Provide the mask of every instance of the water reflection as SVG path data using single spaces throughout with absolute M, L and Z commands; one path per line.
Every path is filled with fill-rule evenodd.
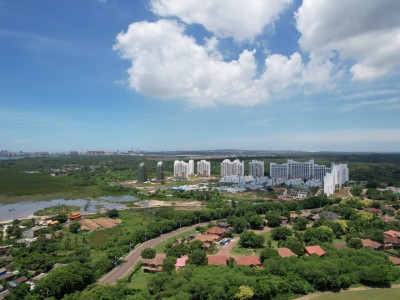
M 26 202 L 10 204 L 0 204 L 0 222 L 3 221 L 24 218 L 26 218 L 34 214 L 34 212 L 47 207 L 59 205 L 65 205 L 80 206 L 80 213 L 86 213 L 101 212 L 108 209 L 122 209 L 126 207 L 126 204 L 114 203 L 117 202 L 125 202 L 134 201 L 137 199 L 132 196 L 124 196 L 118 197 L 108 196 L 104 196 L 97 200 L 79 199 L 70 200 L 60 199 L 56 199 L 48 201 L 44 201 Z

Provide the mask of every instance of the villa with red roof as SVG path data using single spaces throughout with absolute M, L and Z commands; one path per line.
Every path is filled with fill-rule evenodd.
M 319 245 L 315 245 L 313 246 L 309 246 L 305 247 L 306 253 L 307 251 L 306 256 L 311 256 L 309 255 L 315 254 L 321 257 L 322 256 L 326 253 L 325 252 Z
M 228 257 L 224 255 L 209 255 L 211 256 L 207 256 L 208 260 L 208 265 L 221 265 L 226 266 L 227 264 Z
M 370 212 L 376 216 L 381 216 L 382 214 L 382 210 L 376 208 L 370 207 L 369 208 L 365 208 L 364 211 Z
M 175 268 L 178 269 L 185 267 L 186 263 L 187 259 L 188 261 L 188 256 L 186 255 L 184 256 L 183 256 L 179 258 L 178 257 L 175 264 Z
M 284 257 L 297 257 L 298 255 L 293 252 L 288 248 L 282 247 L 283 248 L 278 248 L 277 251 L 279 255 L 279 256 Z
M 224 234 L 225 233 L 225 229 L 224 228 L 216 227 L 216 226 L 209 229 L 205 232 L 208 235 L 216 235 L 220 236 Z
M 260 266 L 262 265 L 258 255 L 250 255 L 248 256 L 242 256 L 236 259 L 237 265 L 240 266 L 248 266 L 253 267 Z
M 379 250 L 381 249 L 383 245 L 379 243 L 373 241 L 369 239 L 361 239 L 362 244 L 364 248 L 368 249 Z
M 400 237 L 400 232 L 393 230 L 387 230 L 389 231 L 385 231 L 384 234 L 386 236 L 393 237 L 399 239 Z
M 162 254 L 158 253 L 153 259 L 142 259 L 142 271 L 150 273 L 161 272 L 162 270 L 163 261 L 166 259 L 166 254 Z

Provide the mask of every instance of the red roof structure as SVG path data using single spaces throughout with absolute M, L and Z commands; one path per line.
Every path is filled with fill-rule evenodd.
M 205 232 L 205 233 L 209 235 L 216 235 L 220 236 L 225 233 L 225 229 L 218 227 L 213 227 L 209 229 Z
M 162 266 L 163 262 L 166 258 L 166 254 L 156 254 L 155 258 L 151 259 L 142 259 L 142 267 L 143 271 L 152 273 L 157 272 L 161 272 L 162 270 Z
M 252 266 L 250 267 L 260 266 L 262 265 L 258 255 L 250 255 L 248 256 L 244 256 L 237 258 L 237 265 L 240 266 Z
M 201 235 L 195 236 L 197 237 L 193 240 L 199 240 L 204 243 L 208 242 L 212 242 L 218 240 L 220 237 L 218 235 L 214 235 L 208 234 L 210 235 Z
M 387 230 L 389 231 L 385 231 L 384 234 L 386 236 L 394 237 L 395 238 L 400 238 L 400 232 L 393 230 Z
M 381 218 L 383 222 L 388 223 L 393 223 L 398 222 L 400 221 L 395 218 L 385 215 L 386 216 L 384 216 Z
M 389 236 L 385 236 L 387 237 L 384 237 L 384 243 L 387 244 L 400 244 L 400 240 L 397 238 Z
M 179 258 L 177 258 L 175 265 L 176 268 L 181 268 L 185 267 L 186 263 L 187 259 L 188 261 L 188 256 L 186 255 L 184 256 L 183 256 Z
M 207 257 L 208 259 L 208 265 L 222 265 L 226 266 L 227 265 L 227 261 L 228 257 L 223 255 L 211 255 Z
M 282 247 L 283 248 L 278 248 L 277 251 L 279 255 L 279 256 L 284 257 L 297 257 L 298 255 L 294 253 L 288 248 Z
M 313 246 L 309 246 L 305 247 L 305 249 L 308 255 L 316 254 L 317 255 L 321 257 L 322 256 L 326 253 L 325 252 L 319 245 L 315 245 Z
M 375 242 L 369 239 L 361 239 L 362 244 L 364 248 L 371 248 L 375 250 L 377 250 L 381 248 L 382 246 L 382 244 Z

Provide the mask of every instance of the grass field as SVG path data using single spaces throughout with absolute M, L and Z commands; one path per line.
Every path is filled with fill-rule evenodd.
M 315 297 L 309 299 L 315 300 L 345 300 L 349 299 L 354 300 L 377 300 L 381 299 L 390 300 L 396 300 L 400 299 L 400 289 L 368 289 L 370 290 L 356 291 L 351 291 L 347 292 L 337 293 L 322 295 Z
M 145 228 L 150 221 L 153 216 L 150 210 L 142 209 L 131 209 L 127 210 L 123 210 L 119 211 L 120 217 L 122 219 L 122 223 L 116 227 L 97 231 L 92 232 L 87 235 L 87 239 L 91 246 L 96 247 L 100 246 L 105 244 L 117 235 L 121 235 L 134 229 L 140 229 Z
M 149 279 L 149 278 L 154 277 L 155 274 L 144 273 L 140 268 L 131 278 L 131 280 L 127 285 L 128 288 L 137 289 L 144 289 L 147 287 L 147 283 Z

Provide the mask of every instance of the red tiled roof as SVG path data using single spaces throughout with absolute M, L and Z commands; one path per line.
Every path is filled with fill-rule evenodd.
M 319 245 L 315 245 L 313 246 L 309 246 L 305 247 L 306 252 L 310 255 L 313 254 L 317 254 L 315 255 L 321 256 L 325 254 L 325 252 Z
M 363 247 L 368 247 L 372 248 L 377 249 L 383 246 L 379 243 L 373 241 L 369 239 L 362 239 L 361 242 L 362 240 Z
M 294 256 L 296 257 L 298 256 L 289 249 L 290 248 L 286 248 L 282 247 L 284 248 L 279 248 L 277 249 L 278 253 L 281 257 L 290 257 Z
M 177 258 L 175 265 L 175 267 L 179 268 L 184 267 L 185 267 L 186 263 L 187 259 L 188 261 L 188 256 L 186 255 L 184 256 L 183 256 L 179 258 Z
M 290 214 L 290 218 L 297 218 L 300 216 L 298 214 L 292 213 L 294 214 Z
M 389 231 L 385 231 L 384 234 L 384 235 L 392 237 L 399 238 L 400 236 L 400 232 L 393 230 L 387 230 Z
M 208 265 L 227 265 L 227 261 L 228 257 L 223 255 L 211 255 L 207 257 L 208 259 Z
M 395 218 L 389 216 L 385 216 L 381 218 L 383 222 L 390 223 L 397 222 L 399 221 Z
M 217 235 L 200 235 L 196 236 L 195 240 L 199 240 L 204 243 L 205 242 L 211 242 L 219 239 L 220 237 Z
M 400 244 L 400 240 L 397 238 L 389 236 L 386 236 L 384 239 L 384 243 L 387 244 Z
M 260 261 L 259 256 L 253 255 L 249 255 L 251 256 L 244 256 L 240 257 L 236 260 L 238 266 L 261 266 L 261 262 Z
M 166 255 L 167 254 L 156 254 L 156 256 L 152 259 L 142 259 L 142 265 L 147 266 L 162 266 L 164 259 L 165 261 Z
M 218 227 L 213 227 L 209 229 L 206 232 L 206 234 L 213 235 L 223 235 L 221 234 L 225 233 L 225 229 Z

